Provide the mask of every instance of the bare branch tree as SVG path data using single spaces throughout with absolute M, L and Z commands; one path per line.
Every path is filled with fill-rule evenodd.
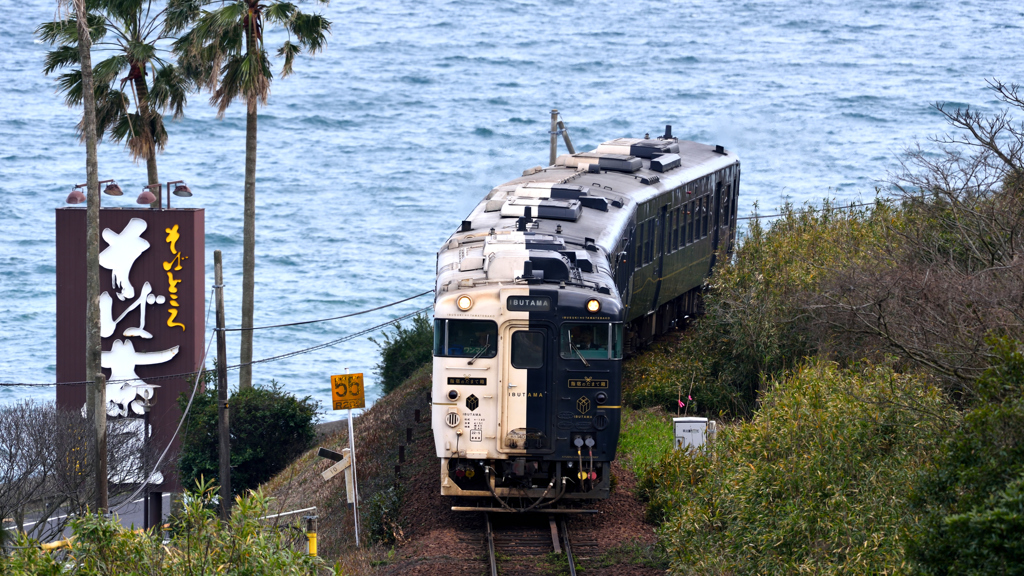
M 11 527 L 43 541 L 56 537 L 63 531 L 72 516 L 93 508 L 96 498 L 95 483 L 91 481 L 93 426 L 81 413 L 58 410 L 53 402 L 26 401 L 0 407 L 0 436 L 5 440 L 0 445 L 0 517 L 13 520 Z M 109 473 L 112 495 L 126 492 L 141 481 L 149 471 L 146 467 L 152 447 L 146 445 L 141 419 L 108 420 L 107 444 L 110 463 Z
M 1024 340 L 1024 162 L 1024 125 L 1013 120 L 1011 109 L 1024 110 L 1018 87 L 991 80 L 989 87 L 1011 108 L 989 116 L 967 107 L 951 109 L 941 103 L 935 106 L 953 128 L 952 133 L 933 139 L 934 148 L 915 147 L 907 151 L 898 171 L 890 175 L 890 182 L 902 198 L 902 212 L 886 228 L 888 240 L 867 264 L 833 270 L 831 282 L 822 291 L 808 298 L 807 307 L 819 326 L 838 338 L 858 338 L 909 360 L 939 376 L 953 393 L 971 395 L 971 384 L 991 362 L 990 336 L 1009 336 Z

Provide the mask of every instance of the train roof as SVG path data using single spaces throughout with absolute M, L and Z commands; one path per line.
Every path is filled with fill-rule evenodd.
M 555 281 L 612 294 L 616 291 L 609 268 L 609 258 L 638 205 L 710 173 L 738 163 L 738 156 L 722 147 L 663 137 L 654 139 L 619 138 L 602 144 L 590 151 L 560 156 L 552 166 L 528 169 L 518 178 L 495 187 L 469 214 L 459 229 L 444 244 L 438 254 L 437 294 L 455 288 L 471 288 L 480 284 L 513 283 L 522 276 L 524 262 L 532 261 L 546 281 Z M 528 213 L 532 219 L 528 224 L 521 221 Z

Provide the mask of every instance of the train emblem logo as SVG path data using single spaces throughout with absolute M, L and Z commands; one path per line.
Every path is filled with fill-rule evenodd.
M 469 411 L 475 411 L 479 405 L 479 401 L 477 397 L 471 394 L 466 400 L 466 406 Z
M 582 396 L 576 401 L 577 408 L 580 413 L 585 414 L 590 410 L 591 406 L 590 400 L 586 396 Z
M 331 376 L 333 410 L 365 408 L 365 399 L 362 373 L 355 374 L 335 375 Z

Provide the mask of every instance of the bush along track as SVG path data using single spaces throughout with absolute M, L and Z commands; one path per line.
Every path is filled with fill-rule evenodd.
M 661 416 L 641 409 L 656 406 L 673 409 L 682 395 L 700 413 L 729 421 L 712 447 L 694 453 L 666 452 L 648 446 L 632 461 L 650 517 L 662 522 L 660 534 L 675 573 L 793 573 L 1024 574 L 1024 257 L 1024 136 L 1012 114 L 1024 111 L 1020 87 L 991 81 L 990 88 L 1011 109 L 993 116 L 937 105 L 952 133 L 934 140 L 935 148 L 911 148 L 889 181 L 895 200 L 859 210 L 844 210 L 826 202 L 820 209 L 784 207 L 779 218 L 763 226 L 754 220 L 730 262 L 716 270 L 705 298 L 706 315 L 686 334 L 627 364 L 623 398 L 640 415 L 625 430 L 624 445 L 634 430 L 642 438 Z

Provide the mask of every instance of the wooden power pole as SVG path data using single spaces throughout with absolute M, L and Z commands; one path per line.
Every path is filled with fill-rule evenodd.
M 95 461 L 94 474 L 96 497 L 96 513 L 100 514 L 105 513 L 109 509 L 108 496 L 108 481 L 106 399 L 105 395 L 106 379 L 101 371 L 95 377 L 94 385 L 96 389 L 93 395 L 94 404 L 93 409 L 94 439 L 95 443 L 94 454 Z
M 222 256 L 221 250 L 214 251 L 215 269 L 216 318 L 217 328 L 217 375 L 219 430 L 219 463 L 221 518 L 225 520 L 229 519 L 232 499 L 231 492 L 230 465 L 230 435 L 227 372 L 225 319 L 223 291 Z

